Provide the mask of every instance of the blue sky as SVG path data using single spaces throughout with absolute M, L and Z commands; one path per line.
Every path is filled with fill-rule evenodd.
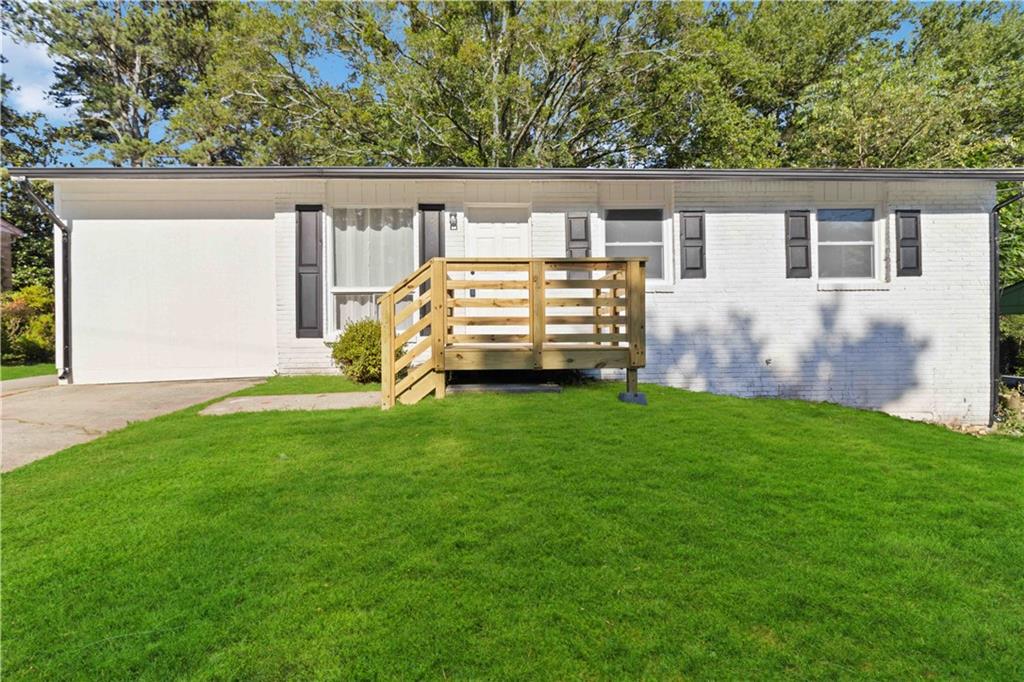
M 36 43 L 18 43 L 5 33 L 0 33 L 0 50 L 7 61 L 2 66 L 3 71 L 13 82 L 18 89 L 11 96 L 13 108 L 23 112 L 40 112 L 53 125 L 66 124 L 74 118 L 74 109 L 59 107 L 46 96 L 54 80 L 54 62 L 43 45 Z M 322 78 L 331 84 L 341 84 L 349 77 L 349 71 L 345 62 L 334 56 L 318 59 L 314 63 Z M 78 154 L 64 154 L 59 160 L 64 163 L 82 163 Z M 158 124 L 153 127 L 156 135 L 163 134 L 164 125 Z
M 35 111 L 42 112 L 52 122 L 64 122 L 69 119 L 70 112 L 56 106 L 46 98 L 46 93 L 53 81 L 53 61 L 42 44 L 19 44 L 4 33 L 0 38 L 2 42 L 2 52 L 7 61 L 2 67 L 5 74 L 20 88 L 12 97 L 14 108 L 26 112 Z
M 53 70 L 54 62 L 48 54 L 45 46 L 37 43 L 18 43 L 5 33 L 0 33 L 0 50 L 7 61 L 2 66 L 3 71 L 19 89 L 12 97 L 14 107 L 19 111 L 28 112 L 34 111 L 43 113 L 48 120 L 55 124 L 65 123 L 74 117 L 74 110 L 59 107 L 47 98 L 46 94 L 54 80 Z M 336 56 L 329 56 L 315 60 L 314 64 L 319 71 L 322 78 L 332 84 L 341 84 L 349 77 L 349 71 L 345 62 Z

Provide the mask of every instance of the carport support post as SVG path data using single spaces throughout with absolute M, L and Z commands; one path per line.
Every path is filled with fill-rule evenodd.
M 30 181 L 25 177 L 11 178 L 17 181 L 30 199 L 59 229 L 61 233 L 61 242 L 60 247 L 61 263 L 62 359 L 62 367 L 58 379 L 72 383 L 71 338 L 71 233 L 70 228 L 43 199 L 36 194 Z

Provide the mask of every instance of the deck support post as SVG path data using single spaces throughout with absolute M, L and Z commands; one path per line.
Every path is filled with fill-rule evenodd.
M 394 310 L 394 298 L 390 292 L 380 298 L 381 344 L 381 364 L 382 368 L 381 385 L 382 408 L 386 410 L 395 406 L 395 349 L 394 345 L 395 333 Z
M 544 261 L 534 260 L 529 262 L 529 274 L 530 280 L 529 299 L 530 313 L 529 313 L 533 368 L 538 371 L 543 368 L 543 349 L 546 334 L 545 283 L 546 269 Z
M 431 285 L 431 327 L 432 345 L 431 352 L 435 377 L 434 395 L 436 399 L 444 399 L 446 391 L 446 383 L 444 349 L 446 344 L 447 328 L 446 312 L 447 308 L 446 268 L 444 259 L 434 258 L 431 262 Z
M 619 394 L 619 399 L 624 402 L 647 405 L 647 400 L 645 394 L 638 392 L 637 368 L 646 365 L 645 294 L 645 261 L 630 261 L 627 265 L 626 275 L 627 287 L 627 330 L 629 338 L 629 359 L 626 375 L 626 392 Z
M 647 399 L 645 394 L 638 391 L 638 379 L 637 375 L 638 371 L 634 366 L 626 369 L 626 392 L 620 392 L 618 397 L 620 401 L 628 403 L 643 405 L 647 405 Z

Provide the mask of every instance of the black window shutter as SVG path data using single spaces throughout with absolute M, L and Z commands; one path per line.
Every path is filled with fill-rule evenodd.
M 896 215 L 897 229 L 897 276 L 918 276 L 922 275 L 921 250 L 921 234 L 920 211 L 897 211 Z
M 566 214 L 566 256 L 570 258 L 585 258 L 591 256 L 591 248 L 589 218 L 589 214 L 581 212 L 571 212 Z M 568 278 L 577 279 L 590 277 L 587 272 L 569 271 Z
M 785 239 L 786 243 L 786 278 L 811 278 L 811 256 L 809 210 L 786 211 Z
M 322 227 L 322 206 L 296 206 L 296 338 L 323 338 L 323 300 L 322 259 L 323 232 Z
M 706 278 L 705 218 L 705 214 L 701 212 L 684 212 L 680 214 L 682 279 Z

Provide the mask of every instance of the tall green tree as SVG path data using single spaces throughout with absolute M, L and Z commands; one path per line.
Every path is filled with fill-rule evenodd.
M 915 167 L 1020 165 L 1024 160 L 1024 98 L 1017 84 L 1024 81 L 1024 14 L 1021 7 L 999 3 L 975 3 L 959 5 L 937 4 L 920 9 L 915 17 L 918 29 L 905 41 L 869 45 L 838 66 L 833 74 L 813 85 L 799 104 L 794 119 L 793 138 L 786 161 L 797 164 L 857 167 Z
M 338 53 L 338 48 L 325 45 L 324 37 L 316 33 L 299 11 L 299 5 L 242 5 L 221 3 L 211 15 L 210 43 L 214 46 L 204 79 L 190 83 L 170 124 L 171 137 L 178 146 L 178 158 L 185 163 L 205 165 L 241 164 L 246 165 L 374 164 L 382 161 L 375 151 L 379 142 L 374 110 L 379 106 L 371 95 L 356 88 L 339 87 L 322 78 L 315 61 Z
M 802 102 L 816 85 L 835 76 L 843 64 L 868 47 L 885 42 L 911 10 L 907 4 L 889 2 L 781 2 L 770 0 L 759 2 L 715 3 L 696 11 L 691 3 L 665 5 L 683 29 L 670 23 L 667 28 L 676 38 L 660 71 L 656 88 L 639 92 L 639 105 L 651 113 L 650 145 L 656 152 L 651 163 L 672 167 L 691 166 L 744 167 L 779 166 L 791 161 L 787 149 L 797 135 L 793 125 Z M 698 11 L 704 15 L 694 24 L 692 18 Z
M 20 112 L 12 106 L 11 97 L 17 86 L 5 75 L 0 75 L 0 88 L 2 95 L 0 102 L 0 117 L 3 127 L 0 143 L 0 155 L 4 168 L 0 182 L 0 202 L 3 218 L 25 232 L 25 236 L 15 240 L 12 245 L 12 285 L 16 290 L 32 284 L 41 284 L 53 288 L 53 225 L 25 196 L 23 190 L 11 181 L 7 167 L 45 165 L 55 162 L 58 148 L 56 130 L 44 120 L 39 112 Z M 49 198 L 53 190 L 49 183 L 36 183 L 39 195 Z
M 49 93 L 56 103 L 74 112 L 68 128 L 69 137 L 80 144 L 87 160 L 102 160 L 114 165 L 141 166 L 159 164 L 174 153 L 166 138 L 166 125 L 188 83 L 201 78 L 212 46 L 206 38 L 213 3 L 202 0 L 52 0 L 48 2 L 11 0 L 4 6 L 10 32 L 20 39 L 44 44 L 55 63 L 55 81 Z
M 387 106 L 383 111 L 387 144 L 403 153 L 397 161 L 415 164 L 438 162 L 448 165 L 525 166 L 583 166 L 634 164 L 645 155 L 647 145 L 630 134 L 645 111 L 634 106 L 633 93 L 650 86 L 666 40 L 651 29 L 657 18 L 650 2 L 540 3 L 510 0 L 486 3 L 402 3 L 397 13 L 378 5 L 312 5 L 305 8 L 313 26 L 321 27 L 331 42 L 341 46 L 365 85 L 380 93 Z
M 610 165 L 643 162 L 648 142 L 631 134 L 646 111 L 635 106 L 634 92 L 652 87 L 666 39 L 650 29 L 657 20 L 656 2 L 539 3 L 510 0 L 501 2 L 445 3 L 300 3 L 247 9 L 235 30 L 226 36 L 209 78 L 193 90 L 174 126 L 184 138 L 200 141 L 191 158 L 214 161 L 225 158 L 259 158 L 259 149 L 269 149 L 277 159 L 304 159 L 324 163 L 350 162 L 414 165 Z M 344 61 L 351 75 L 347 84 L 331 84 L 321 79 L 314 64 L 326 57 Z M 208 128 L 199 120 L 221 122 Z

